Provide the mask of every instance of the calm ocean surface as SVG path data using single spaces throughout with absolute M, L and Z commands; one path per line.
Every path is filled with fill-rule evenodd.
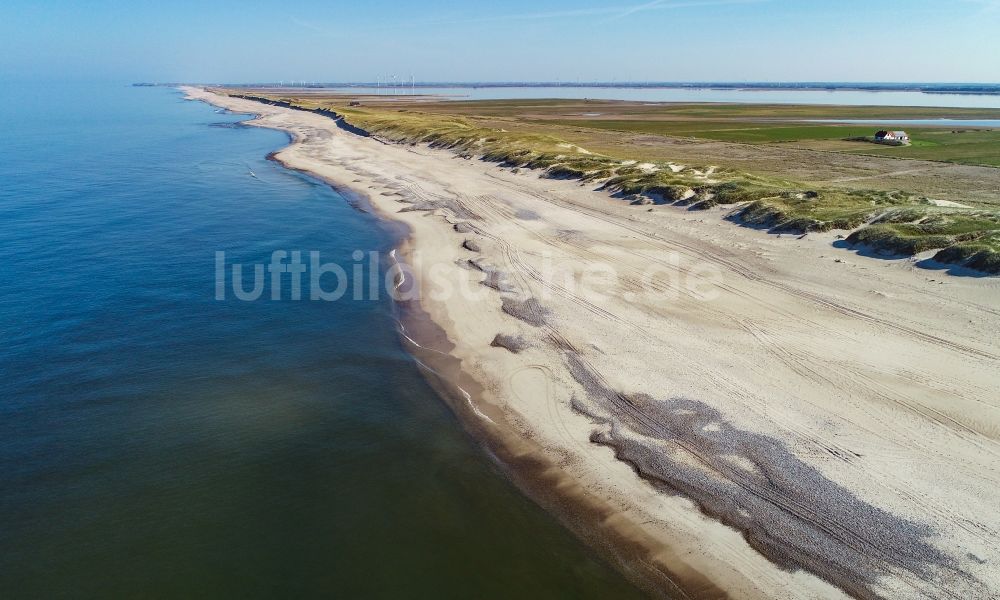
M 265 264 L 273 250 L 315 250 L 350 269 L 353 250 L 388 250 L 394 234 L 323 184 L 265 161 L 265 155 L 288 141 L 282 133 L 232 125 L 245 117 L 224 115 L 162 87 L 7 87 L 0 89 L 0 512 L 0 594 L 4 597 L 257 597 L 628 598 L 638 593 L 507 482 L 423 380 L 397 339 L 393 307 L 388 300 L 323 302 L 214 300 L 214 251 L 225 250 L 230 261 Z

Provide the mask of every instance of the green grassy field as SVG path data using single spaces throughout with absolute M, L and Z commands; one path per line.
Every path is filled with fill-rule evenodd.
M 898 148 L 866 144 L 845 146 L 841 151 L 860 154 L 951 162 L 965 164 L 1000 167 L 1000 130 L 956 130 L 937 128 L 908 129 L 912 139 L 912 145 Z
M 591 121 L 562 120 L 545 122 L 552 124 L 632 132 L 683 137 L 692 137 L 744 143 L 766 143 L 808 140 L 844 139 L 848 137 L 872 135 L 873 129 L 869 126 L 836 126 L 769 124 L 755 124 L 725 121 L 700 122 L 696 121 L 679 121 L 609 120 Z
M 769 104 L 687 103 L 647 103 L 598 100 L 538 99 L 534 100 L 492 100 L 429 102 L 421 103 L 422 109 L 453 114 L 507 116 L 519 116 L 527 114 L 558 116 L 587 113 L 602 113 L 598 116 L 650 119 L 674 118 L 690 120 L 735 119 L 782 119 L 787 120 L 820 119 L 928 119 L 943 118 L 966 119 L 1000 119 L 1000 109 L 984 108 L 958 108 Z
M 593 183 L 636 204 L 673 204 L 701 210 L 720 205 L 733 206 L 732 220 L 774 231 L 803 232 L 837 229 L 850 233 L 849 241 L 904 256 L 937 249 L 936 259 L 1000 274 L 1000 210 L 989 201 L 978 206 L 940 206 L 917 190 L 846 189 L 814 186 L 789 179 L 726 168 L 684 165 L 644 158 L 645 146 L 635 144 L 634 134 L 739 142 L 753 148 L 787 144 L 828 144 L 826 149 L 846 153 L 936 153 L 935 160 L 994 161 L 1000 142 L 996 131 L 960 132 L 912 129 L 913 146 L 893 147 L 843 139 L 873 134 L 872 127 L 811 124 L 747 120 L 804 115 L 814 118 L 871 118 L 874 114 L 913 118 L 947 116 L 997 117 L 1000 111 L 964 111 L 948 109 L 891 109 L 883 107 L 775 107 L 720 105 L 648 106 L 634 103 L 563 101 L 418 102 L 365 98 L 361 106 L 349 106 L 350 96 L 277 97 L 299 108 L 332 110 L 352 125 L 397 143 L 427 144 L 514 168 L 538 169 L 548 177 L 571 178 Z M 601 147 L 582 148 L 571 142 L 582 132 L 625 132 L 631 136 L 601 136 Z M 634 161 L 651 163 L 642 169 Z
M 842 119 L 1000 119 L 1000 109 L 988 109 L 861 106 L 692 104 L 651 104 L 599 101 L 561 100 L 500 100 L 496 101 L 454 102 L 422 105 L 421 110 L 459 115 L 475 119 L 513 119 L 544 126 L 565 127 L 755 144 L 795 143 L 821 150 L 1000 167 L 1000 129 L 964 127 L 954 132 L 951 127 L 905 127 L 914 142 L 911 146 L 894 147 L 854 142 L 827 144 L 857 137 L 872 136 L 879 127 L 874 125 L 808 123 L 803 121 Z
M 965 164 L 1000 167 L 1000 130 L 974 129 L 954 130 L 947 128 L 906 128 L 913 142 L 910 146 L 893 147 L 848 140 L 859 137 L 871 137 L 876 129 L 872 126 L 846 125 L 820 125 L 723 121 L 704 122 L 663 120 L 544 120 L 546 124 L 679 137 L 688 137 L 729 142 L 759 144 L 792 142 L 841 141 L 845 143 L 834 145 L 813 144 L 804 146 L 822 150 L 949 162 Z

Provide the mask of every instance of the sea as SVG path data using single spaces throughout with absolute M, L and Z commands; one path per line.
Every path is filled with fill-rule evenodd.
M 289 280 L 275 297 L 270 286 L 252 300 L 219 275 L 219 262 L 246 267 L 238 284 L 253 292 L 257 267 L 272 264 L 276 252 L 315 254 L 350 273 L 359 263 L 383 277 L 388 261 L 356 258 L 388 254 L 402 233 L 319 180 L 283 168 L 265 157 L 289 142 L 284 133 L 241 125 L 247 116 L 222 113 L 166 87 L 135 88 L 119 84 L 32 84 L 0 87 L 0 493 L 0 595 L 5 598 L 114 597 L 187 598 L 635 598 L 642 594 L 506 480 L 496 462 L 464 429 L 425 381 L 418 365 L 401 344 L 395 305 L 386 295 L 345 293 L 338 301 L 294 298 Z

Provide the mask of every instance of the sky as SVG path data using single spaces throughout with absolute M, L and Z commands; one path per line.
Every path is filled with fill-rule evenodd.
M 424 81 L 751 81 L 1000 82 L 1000 0 L 516 0 L 481 2 L 454 0 L 201 1 L 5 0 L 0 4 L 0 81 L 65 80 L 231 83 L 303 80 L 319 82 L 373 81 L 384 73 Z

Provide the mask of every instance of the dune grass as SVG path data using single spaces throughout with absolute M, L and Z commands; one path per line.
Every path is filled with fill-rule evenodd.
M 779 197 L 752 202 L 735 215 L 746 224 L 770 228 L 775 231 L 797 232 L 838 230 L 851 230 L 862 226 L 876 215 L 892 207 L 911 204 L 910 198 L 902 194 L 870 191 L 856 191 L 824 190 L 793 194 L 785 194 Z
M 1000 273 L 1000 231 L 994 231 L 971 241 L 954 244 L 946 247 L 935 254 L 934 259 L 939 262 L 951 264 L 961 264 L 973 269 L 992 274 Z
M 998 249 L 995 242 L 1000 232 L 1000 215 L 994 212 L 931 208 L 908 207 L 887 211 L 876 218 L 870 225 L 851 234 L 848 238 L 848 242 L 859 243 L 900 254 L 911 255 L 926 251 L 965 245 L 967 250 L 959 253 L 964 256 L 973 246 L 978 251 L 990 252 Z M 951 255 L 945 252 L 945 258 Z

